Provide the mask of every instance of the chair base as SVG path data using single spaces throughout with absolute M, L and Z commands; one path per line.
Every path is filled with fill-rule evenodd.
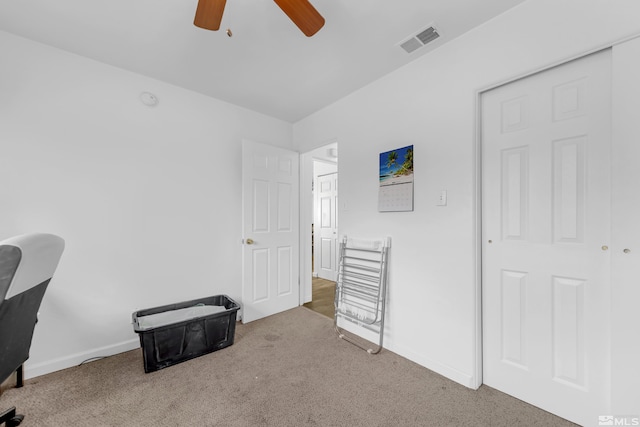
M 16 414 L 16 407 L 11 407 L 11 408 L 0 414 L 0 424 L 1 426 L 4 422 L 6 427 L 14 427 L 19 425 L 24 419 L 24 415 Z
M 16 372 L 16 388 L 18 388 L 23 387 L 24 383 L 23 365 L 20 365 Z
M 16 412 L 16 407 L 12 407 L 0 414 L 0 427 L 4 423 L 6 427 L 14 427 L 19 425 L 24 419 L 24 415 L 18 414 Z M 16 388 L 20 388 L 24 385 L 23 364 L 16 370 Z

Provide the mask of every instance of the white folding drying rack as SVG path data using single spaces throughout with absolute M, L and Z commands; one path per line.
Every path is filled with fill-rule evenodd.
M 379 240 L 365 240 L 349 238 L 345 235 L 340 244 L 338 272 L 335 300 L 335 308 L 334 325 L 339 337 L 365 350 L 371 354 L 378 354 L 382 348 L 383 343 L 387 277 L 387 265 L 388 251 L 390 247 L 390 238 Z M 343 319 L 378 334 L 377 348 L 372 348 L 369 342 L 356 338 L 355 334 L 349 333 L 338 325 L 339 319 Z

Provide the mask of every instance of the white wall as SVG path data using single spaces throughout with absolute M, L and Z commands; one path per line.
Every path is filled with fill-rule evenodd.
M 241 296 L 241 139 L 246 139 L 291 148 L 292 125 L 217 100 L 0 32 L 0 201 L 0 239 L 32 231 L 54 232 L 66 240 L 66 250 L 43 302 L 25 375 L 29 377 L 74 365 L 90 357 L 111 354 L 139 346 L 130 322 L 134 310 L 222 293 L 239 301 Z M 145 107 L 138 98 L 142 91 L 154 92 L 161 101 L 156 108 Z
M 476 311 L 477 273 L 475 185 L 476 104 L 477 92 L 498 83 L 568 59 L 640 32 L 640 3 L 635 0 L 530 0 L 389 75 L 299 122 L 294 125 L 294 143 L 301 152 L 309 151 L 330 139 L 340 140 L 340 232 L 354 236 L 387 235 L 392 237 L 389 285 L 389 312 L 385 342 L 388 348 L 467 386 L 476 387 L 481 379 L 476 357 L 479 339 Z M 412 144 L 414 148 L 415 212 L 377 213 L 378 153 Z M 448 206 L 439 208 L 436 203 L 441 190 L 448 190 Z

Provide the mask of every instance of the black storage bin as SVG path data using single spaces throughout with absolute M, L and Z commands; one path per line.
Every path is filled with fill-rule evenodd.
M 226 295 L 218 295 L 209 297 L 142 310 L 133 313 L 132 317 L 135 332 L 139 334 L 140 341 L 143 352 L 144 366 L 145 373 L 152 372 L 232 345 L 234 341 L 236 317 L 240 306 Z M 142 317 L 181 309 L 196 308 L 202 308 L 202 306 L 213 306 L 224 307 L 224 311 L 218 313 L 195 317 L 173 323 L 152 328 L 145 328 L 140 324 L 144 323 Z

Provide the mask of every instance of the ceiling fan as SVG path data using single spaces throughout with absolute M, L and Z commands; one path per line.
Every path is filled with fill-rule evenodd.
M 308 37 L 312 36 L 323 27 L 325 20 L 318 12 L 308 0 L 274 0 L 275 2 L 302 32 Z M 201 28 L 215 31 L 219 29 L 226 2 L 226 0 L 199 0 L 197 7 L 194 21 L 194 25 Z

